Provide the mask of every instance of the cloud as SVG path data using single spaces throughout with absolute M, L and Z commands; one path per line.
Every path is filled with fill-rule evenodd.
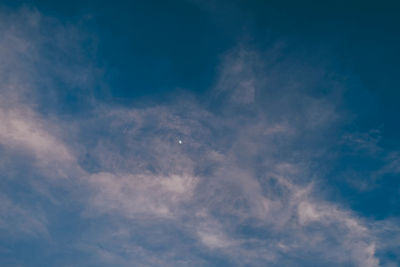
M 144 226 L 148 220 L 166 220 L 177 228 L 187 229 L 182 235 L 195 239 L 206 252 L 226 257 L 234 264 L 264 265 L 267 261 L 272 265 L 287 261 L 288 265 L 295 264 L 286 257 L 302 257 L 304 262 L 318 262 L 329 264 L 343 264 L 349 262 L 362 266 L 377 266 L 379 262 L 375 255 L 374 237 L 370 234 L 362 219 L 353 214 L 323 200 L 316 194 L 313 184 L 313 179 L 307 167 L 313 159 L 309 150 L 305 152 L 300 159 L 289 154 L 299 152 L 296 141 L 306 134 L 317 135 L 336 115 L 325 116 L 326 111 L 319 112 L 325 100 L 303 97 L 310 105 L 301 106 L 298 112 L 305 117 L 292 116 L 294 111 L 290 109 L 287 117 L 282 121 L 271 120 L 254 102 L 238 102 L 234 99 L 224 107 L 223 113 L 211 113 L 191 100 L 185 100 L 186 113 L 175 103 L 149 108 L 132 108 L 121 110 L 103 106 L 98 116 L 107 121 L 109 135 L 99 140 L 99 145 L 94 148 L 92 160 L 109 171 L 89 175 L 89 187 L 93 189 L 94 196 L 88 204 L 92 212 L 113 214 L 136 221 L 141 221 Z M 236 105 L 244 106 L 252 116 L 235 116 Z M 325 115 L 307 123 L 315 112 Z M 182 147 L 177 141 L 182 135 L 185 142 Z M 242 227 L 259 234 L 248 235 Z M 225 90 L 237 90 L 234 86 Z M 312 253 L 308 257 L 305 248 Z
M 215 89 L 217 94 L 228 94 L 231 101 L 236 103 L 247 104 L 253 103 L 255 99 L 257 81 L 254 73 L 257 63 L 257 54 L 250 50 L 243 48 L 239 49 L 236 49 L 227 54 L 223 63 L 220 67 L 220 76 Z
M 385 246 L 385 236 L 378 230 L 383 224 L 393 232 L 399 232 L 392 222 L 381 223 L 362 217 L 339 203 L 333 203 L 326 199 L 319 187 L 322 173 L 323 163 L 330 145 L 329 132 L 336 127 L 342 116 L 337 104 L 335 93 L 328 92 L 325 96 L 314 96 L 310 87 L 320 85 L 325 73 L 306 66 L 297 72 L 290 59 L 279 57 L 279 49 L 263 54 L 242 45 L 225 54 L 220 69 L 220 77 L 214 87 L 210 102 L 207 106 L 192 97 L 177 96 L 174 102 L 129 107 L 106 103 L 93 97 L 88 89 L 82 89 L 80 93 L 90 112 L 83 112 L 73 120 L 54 107 L 43 109 L 44 92 L 37 87 L 56 83 L 41 80 L 42 76 L 32 70 L 32 61 L 45 62 L 45 70 L 54 65 L 58 70 L 50 74 L 74 83 L 90 87 L 93 73 L 76 63 L 71 65 L 63 61 L 51 62 L 41 51 L 42 42 L 27 33 L 30 27 L 46 27 L 45 19 L 36 11 L 23 10 L 15 16 L 27 20 L 15 29 L 10 29 L 2 40 L 1 53 L 8 54 L 9 66 L 3 64 L 0 69 L 8 75 L 3 81 L 0 105 L 0 143 L 5 149 L 0 152 L 15 157 L 25 156 L 36 163 L 14 163 L 11 168 L 23 167 L 28 171 L 40 174 L 36 181 L 27 183 L 35 193 L 56 203 L 79 202 L 80 209 L 74 210 L 79 222 L 91 224 L 90 231 L 71 237 L 72 246 L 80 252 L 90 256 L 87 263 L 129 266 L 134 260 L 138 265 L 153 266 L 202 266 L 220 262 L 231 265 L 272 266 L 316 265 L 333 266 L 351 264 L 358 266 L 377 266 L 382 262 L 379 255 L 399 245 L 393 243 Z M 51 236 L 52 221 L 31 212 L 16 200 L 5 197 L 1 207 L 0 227 L 30 234 L 47 233 Z M 75 28 L 57 27 L 57 38 L 53 45 L 57 54 L 72 53 L 68 48 L 76 47 L 80 37 L 67 41 L 71 31 L 76 34 Z M 70 193 L 59 197 L 50 189 L 63 187 Z M 55 86 L 52 98 L 61 102 L 60 89 Z M 85 77 L 72 74 L 77 70 L 86 69 Z M 336 81 L 327 81 L 325 85 L 337 89 Z M 68 181 L 51 179 L 56 177 L 70 177 Z M 359 143 L 355 134 L 347 140 Z M 2 20 L 2 28 L 6 27 L 7 18 Z M 6 223 L 10 218 L 18 223 Z M 45 187 L 47 194 L 38 190 Z M 290 73 L 284 69 L 291 65 Z M 13 101 L 5 100 L 9 95 Z M 13 194 L 12 190 L 3 194 Z
M 135 175 L 125 174 L 127 175 L 116 175 L 109 173 L 96 173 L 89 177 L 90 186 L 95 187 L 95 192 L 91 203 L 99 212 L 118 212 L 123 216 L 134 218 L 138 214 L 146 214 L 155 215 L 163 217 L 174 217 L 174 212 L 179 208 L 179 204 L 184 201 L 191 198 L 196 182 L 195 178 L 187 175 L 180 176 L 176 175 L 172 175 L 168 177 L 141 174 Z
M 0 197 L 1 202 L 0 207 L 0 229 L 3 236 L 7 236 L 10 240 L 14 239 L 18 236 L 23 236 L 27 239 L 32 236 L 36 238 L 49 238 L 49 234 L 47 228 L 47 220 L 45 214 L 39 210 L 33 210 L 29 207 L 25 207 L 13 201 L 7 196 L 2 194 Z
M 74 159 L 67 147 L 54 136 L 46 130 L 45 122 L 39 118 L 31 110 L 22 108 L 15 107 L 13 110 L 0 110 L 0 118 L 2 122 L 0 129 L 0 143 L 12 149 L 22 149 L 33 154 L 40 164 L 45 165 L 49 169 L 49 164 L 57 162 L 68 163 L 73 161 Z

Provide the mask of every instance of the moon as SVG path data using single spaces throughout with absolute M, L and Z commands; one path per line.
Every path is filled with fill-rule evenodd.
M 178 143 L 181 144 L 182 144 L 182 140 L 178 140 Z

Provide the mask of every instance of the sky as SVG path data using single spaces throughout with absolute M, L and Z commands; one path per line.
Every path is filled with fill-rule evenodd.
M 346 1 L 213 1 L 192 0 L 74 1 L 14 1 L 2 0 L 0 7 L 0 266 L 222 266 L 400 266 L 400 133 L 399 114 L 400 6 L 392 2 Z

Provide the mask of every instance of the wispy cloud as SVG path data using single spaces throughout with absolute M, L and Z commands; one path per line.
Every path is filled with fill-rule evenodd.
M 0 144 L 5 147 L 0 153 L 22 153 L 37 164 L 14 164 L 39 173 L 43 181 L 51 179 L 56 186 L 65 183 L 64 179 L 53 181 L 53 177 L 69 177 L 67 189 L 78 200 L 66 199 L 61 201 L 78 201 L 83 208 L 77 211 L 79 220 L 91 222 L 91 231 L 73 239 L 73 246 L 79 251 L 92 255 L 91 264 L 107 263 L 128 266 L 134 261 L 140 265 L 169 266 L 199 266 L 212 264 L 212 259 L 231 265 L 272 266 L 292 266 L 296 264 L 378 266 L 380 252 L 394 248 L 395 244 L 385 245 L 385 236 L 376 229 L 384 225 L 393 232 L 400 230 L 390 221 L 378 222 L 362 217 L 339 203 L 332 203 L 325 198 L 319 187 L 320 174 L 315 167 L 329 146 L 325 137 L 341 118 L 334 93 L 321 97 L 313 97 L 308 87 L 322 79 L 309 67 L 313 79 L 305 79 L 306 70 L 289 74 L 283 70 L 290 64 L 290 59 L 275 61 L 277 48 L 267 56 L 242 45 L 226 54 L 221 63 L 220 76 L 214 87 L 209 105 L 205 105 L 192 98 L 177 95 L 177 102 L 128 107 L 108 104 L 94 98 L 90 93 L 82 93 L 82 98 L 88 98 L 90 112 L 83 114 L 74 121 L 66 120 L 54 110 L 51 116 L 42 111 L 38 102 L 45 92 L 33 87 L 43 85 L 23 56 L 34 56 L 36 62 L 41 62 L 43 57 L 35 43 L 24 27 L 39 27 L 41 15 L 34 11 L 25 10 L 15 15 L 28 19 L 21 24 L 19 32 L 6 26 L 7 17 L 0 22 L 6 33 L 1 44 L 0 53 L 7 53 L 10 66 L 2 65 L 1 72 L 13 71 L 3 79 L 0 107 Z M 0 227 L 25 233 L 48 233 L 47 226 L 52 223 L 4 197 L 1 207 Z M 88 78 L 73 76 L 74 70 L 79 67 L 57 62 L 58 74 L 70 81 L 89 86 L 90 71 L 85 74 Z M 61 48 L 69 47 L 68 42 L 79 42 L 79 37 L 71 41 L 63 35 L 69 30 L 60 27 L 57 40 L 62 40 Z M 345 139 L 364 145 L 354 134 Z M 56 194 L 36 192 L 49 198 L 58 198 Z M 265 57 L 271 64 L 261 63 Z

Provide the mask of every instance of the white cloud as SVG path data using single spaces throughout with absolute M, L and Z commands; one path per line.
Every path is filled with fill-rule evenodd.
M 138 174 L 136 175 L 124 174 L 99 173 L 91 175 L 88 179 L 90 186 L 94 187 L 94 195 L 91 200 L 91 204 L 96 208 L 98 212 L 117 212 L 122 216 L 126 216 L 133 218 L 138 214 L 147 214 L 169 218 L 170 217 L 174 218 L 181 202 L 189 200 L 192 196 L 196 183 L 196 178 L 189 175 L 182 175 L 160 176 L 148 174 Z
M 35 157 L 43 164 L 47 164 L 54 161 L 65 162 L 73 162 L 73 157 L 67 147 L 45 129 L 44 121 L 39 118 L 32 111 L 26 110 L 24 111 L 20 109 L 6 110 L 0 108 L 0 119 L 2 123 L 0 126 L 0 143 L 11 148 L 21 149 L 25 149 L 34 154 Z

